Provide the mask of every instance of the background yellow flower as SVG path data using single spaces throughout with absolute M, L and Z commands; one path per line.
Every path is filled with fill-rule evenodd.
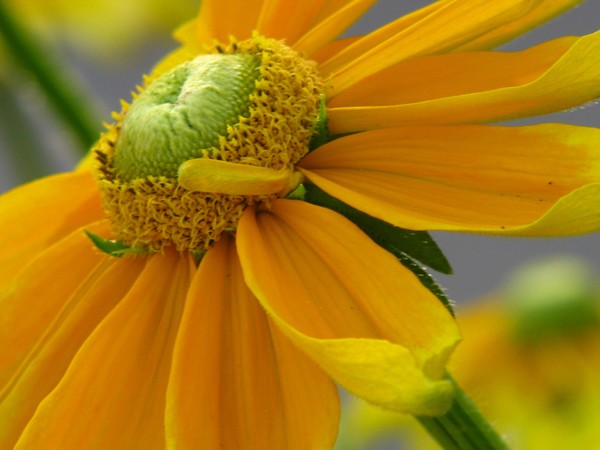
M 482 298 L 476 303 L 459 309 L 458 318 L 464 340 L 453 356 L 449 369 L 455 378 L 477 401 L 484 413 L 511 448 L 527 450 L 595 449 L 600 439 L 599 420 L 600 382 L 600 265 L 587 263 L 574 257 L 556 256 L 521 266 L 496 293 Z M 412 450 L 439 449 L 412 418 L 379 410 L 357 400 L 349 399 L 339 449 L 371 449 L 378 442 L 389 442 L 388 449 L 408 448 Z

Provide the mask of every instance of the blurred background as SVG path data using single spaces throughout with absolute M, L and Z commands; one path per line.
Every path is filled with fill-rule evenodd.
M 120 109 L 119 99 L 130 100 L 130 93 L 159 58 L 176 45 L 171 36 L 172 29 L 195 13 L 200 0 L 131 0 L 124 2 L 117 0 L 3 0 L 18 13 L 22 21 L 42 39 L 47 51 L 58 58 L 63 69 L 73 81 L 76 89 L 85 93 L 83 100 L 95 111 L 99 131 L 103 121 L 111 121 L 110 111 Z M 47 174 L 71 169 L 82 153 L 80 145 L 55 117 L 32 77 L 14 64 L 0 42 L 0 179 L 0 193 L 25 181 Z M 447 291 L 448 296 L 460 304 L 496 288 L 516 264 L 544 256 L 567 253 L 578 256 L 593 264 L 600 263 L 600 234 L 560 239 L 512 239 L 452 233 L 434 233 L 435 238 L 446 253 L 454 269 L 452 276 L 434 275 Z M 558 36 L 591 33 L 600 27 L 600 1 L 591 0 L 503 47 L 507 50 L 521 49 Z M 380 0 L 347 34 L 365 33 L 394 18 L 430 3 L 423 0 L 402 1 L 394 0 Z M 572 111 L 540 117 L 515 123 L 550 122 L 554 121 L 600 127 L 600 104 L 590 104 Z

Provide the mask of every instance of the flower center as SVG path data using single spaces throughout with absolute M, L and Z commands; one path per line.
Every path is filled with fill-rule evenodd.
M 153 81 L 115 116 L 118 122 L 110 126 L 95 148 L 99 168 L 98 175 L 104 206 L 117 239 L 132 247 L 142 247 L 154 252 L 172 244 L 180 251 L 202 251 L 210 247 L 223 232 L 234 232 L 244 209 L 250 205 L 269 205 L 274 198 L 285 196 L 301 182 L 301 175 L 293 169 L 306 153 L 319 112 L 319 104 L 324 88 L 314 62 L 308 61 L 280 42 L 256 36 L 249 40 L 216 46 L 210 53 L 181 64 Z

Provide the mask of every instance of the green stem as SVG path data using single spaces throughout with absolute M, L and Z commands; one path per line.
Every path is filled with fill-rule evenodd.
M 84 106 L 86 96 L 79 92 L 75 92 L 75 83 L 69 80 L 66 74 L 55 61 L 49 58 L 48 54 L 23 26 L 9 9 L 4 0 L 0 0 L 0 34 L 4 39 L 7 48 L 21 65 L 33 74 L 41 87 L 62 118 L 70 128 L 83 146 L 82 152 L 86 151 L 99 137 L 98 122 Z
M 497 433 L 487 421 L 473 402 L 452 378 L 448 377 L 455 387 L 455 396 L 452 406 L 446 414 L 436 417 L 417 417 L 417 419 L 433 438 L 446 450 L 507 450 L 508 448 Z
M 0 125 L 0 145 L 4 146 L 3 150 L 7 157 L 16 182 L 20 183 L 36 179 L 47 175 L 50 158 L 39 150 L 42 144 L 32 125 L 10 86 L 0 77 Z M 0 190 L 10 187 L 5 183 Z

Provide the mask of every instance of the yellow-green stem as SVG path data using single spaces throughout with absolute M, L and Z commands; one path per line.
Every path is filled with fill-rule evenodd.
M 443 449 L 448 450 L 508 450 L 507 446 L 498 434 L 484 417 L 474 403 L 452 378 L 448 377 L 455 386 L 455 396 L 451 408 L 446 414 L 436 417 L 416 417 L 421 424 Z

